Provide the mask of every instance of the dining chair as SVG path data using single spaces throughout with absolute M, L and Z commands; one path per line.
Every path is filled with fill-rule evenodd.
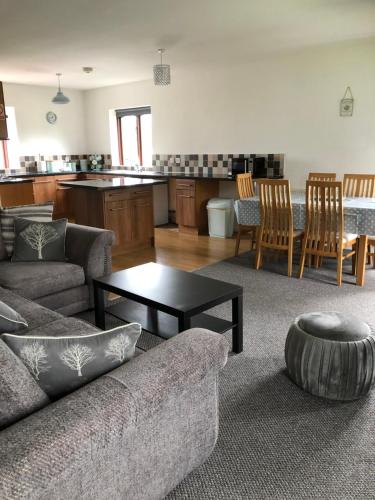
M 366 257 L 371 256 L 375 261 L 375 253 L 371 250 L 375 245 L 375 235 L 361 235 L 358 241 L 357 260 L 358 262 L 356 267 L 357 269 L 357 285 L 363 286 L 365 281 L 366 261 Z
M 375 175 L 365 174 L 344 174 L 344 196 L 349 197 L 366 197 L 371 198 L 375 197 Z M 372 251 L 373 243 L 369 243 L 367 254 L 367 261 L 369 265 L 371 262 L 371 256 L 373 260 L 373 266 L 375 269 L 375 255 Z
M 375 175 L 359 174 L 344 174 L 344 197 L 368 197 L 370 198 L 375 197 Z
M 314 172 L 310 172 L 308 178 L 308 180 L 319 181 L 336 181 L 336 173 L 315 172 Z
M 255 268 L 259 270 L 262 260 L 262 254 L 264 249 L 271 249 L 279 251 L 287 251 L 288 257 L 288 277 L 292 277 L 293 250 L 295 239 L 302 239 L 302 231 L 295 231 L 293 225 L 293 214 L 291 201 L 290 186 L 289 180 L 281 180 L 263 179 L 258 181 L 260 202 L 260 225 L 257 237 Z
M 243 174 L 237 174 L 236 179 L 237 188 L 240 199 L 255 197 L 254 187 L 251 173 L 245 173 Z M 238 255 L 239 251 L 240 242 L 242 234 L 247 233 L 250 235 L 250 250 L 253 250 L 256 243 L 256 236 L 258 225 L 250 225 L 238 224 L 238 228 L 236 240 L 235 253 L 236 257 Z
M 341 286 L 342 280 L 342 272 L 343 260 L 352 256 L 352 272 L 355 273 L 355 259 L 357 239 L 357 235 L 344 232 L 343 187 L 343 182 L 323 181 L 306 181 L 306 209 L 305 230 L 303 239 L 298 277 L 302 279 L 306 255 L 315 256 L 316 268 L 320 264 L 323 257 L 337 258 L 337 280 L 338 286 Z M 351 252 L 343 253 L 347 248 L 351 248 Z

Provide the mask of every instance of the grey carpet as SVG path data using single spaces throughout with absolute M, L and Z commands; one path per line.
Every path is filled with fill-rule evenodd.
M 238 257 L 200 269 L 199 274 L 235 283 L 244 286 L 244 353 L 230 357 L 220 377 L 220 429 L 217 445 L 211 457 L 200 467 L 194 471 L 168 496 L 168 500 L 183 499 L 195 500 L 264 499 L 375 499 L 375 391 L 366 399 L 345 403 L 323 400 L 305 393 L 288 379 L 284 370 L 284 343 L 289 325 L 295 316 L 304 312 L 319 310 L 349 311 L 375 325 L 375 270 L 367 271 L 365 288 L 356 287 L 352 276 L 345 274 L 342 289 L 335 286 L 335 269 L 327 267 L 307 271 L 303 280 L 286 278 L 286 261 L 266 261 L 264 270 L 256 271 L 251 268 L 248 253 Z M 230 319 L 230 304 L 215 309 L 216 315 Z M 146 344 L 151 340 L 145 337 Z

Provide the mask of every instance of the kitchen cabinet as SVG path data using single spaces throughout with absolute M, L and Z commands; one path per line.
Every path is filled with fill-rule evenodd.
M 8 134 L 6 116 L 5 108 L 5 104 L 3 90 L 3 85 L 1 81 L 0 84 L 0 140 L 4 140 L 8 139 Z
M 124 254 L 139 249 L 154 246 L 153 201 L 152 185 L 158 181 L 145 180 L 145 185 L 117 186 L 115 181 L 103 183 L 100 179 L 75 182 L 59 182 L 63 186 L 71 188 L 72 203 L 74 220 L 78 224 L 104 228 L 112 230 L 115 234 L 116 241 L 112 248 L 112 255 Z
M 33 187 L 35 203 L 40 204 L 50 202 L 55 202 L 55 181 L 54 176 L 41 176 L 39 177 L 33 177 Z
M 218 181 L 213 180 L 177 179 L 175 183 L 176 215 L 176 220 L 180 232 L 195 234 L 205 234 L 208 230 L 208 220 L 206 207 L 208 200 L 218 196 L 219 188 Z
M 70 174 L 66 175 L 47 175 L 32 177 L 35 203 L 41 203 L 54 202 L 54 212 L 53 216 L 55 219 L 64 218 L 72 219 L 73 213 L 71 195 L 71 188 L 58 185 L 62 181 L 78 180 L 78 174 Z
M 8 207 L 22 205 L 26 205 L 33 204 L 34 200 L 33 187 L 31 182 L 10 182 L 8 183 L 0 183 L 0 206 L 4 207 Z

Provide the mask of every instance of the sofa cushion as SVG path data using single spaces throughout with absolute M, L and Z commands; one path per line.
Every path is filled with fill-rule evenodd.
M 0 429 L 1 429 L 30 414 L 49 403 L 49 398 L 33 378 L 26 367 L 21 361 L 4 342 L 0 339 Z
M 65 254 L 65 240 L 67 219 L 63 219 L 45 222 L 37 222 L 18 217 L 14 220 L 15 234 L 14 249 L 12 257 L 12 262 L 43 261 L 66 261 Z
M 46 325 L 51 322 L 62 318 L 61 314 L 50 310 L 42 306 L 4 288 L 0 287 L 0 300 L 16 310 L 20 314 L 25 318 L 28 324 L 28 328 L 20 329 L 20 334 L 24 333 L 40 326 Z
M 0 261 L 8 259 L 8 256 L 3 239 L 0 230 Z
M 31 220 L 40 222 L 52 220 L 53 208 L 53 203 L 49 203 L 45 204 L 39 204 L 19 206 L 4 208 L 0 208 L 0 227 L 2 236 L 8 256 L 11 256 L 13 252 L 15 235 L 14 228 L 14 221 L 16 217 L 22 217 Z
M 0 285 L 22 295 L 30 299 L 34 299 L 79 286 L 85 284 L 85 275 L 82 267 L 74 264 L 58 262 L 18 262 L 0 261 Z
M 16 311 L 11 307 L 4 302 L 0 301 L 0 333 L 9 332 L 15 332 L 23 327 L 27 327 L 28 325 L 25 319 Z
M 23 332 L 29 336 L 44 337 L 71 336 L 74 334 L 74 336 L 88 335 L 89 334 L 102 331 L 91 324 L 77 318 L 66 318 L 64 317 L 53 321 L 44 326 L 44 324 L 32 329 L 27 329 Z
M 70 336 L 51 336 L 19 335 L 4 333 L 0 337 L 24 363 L 40 386 L 50 398 L 57 398 L 72 391 L 105 373 L 109 372 L 134 356 L 135 346 L 141 332 L 141 324 L 133 323 L 106 331 L 101 331 L 86 335 L 76 335 L 73 330 Z

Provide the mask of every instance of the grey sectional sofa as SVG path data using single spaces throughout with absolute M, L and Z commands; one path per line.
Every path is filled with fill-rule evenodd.
M 93 306 L 93 296 L 91 283 L 93 278 L 102 276 L 111 272 L 112 267 L 111 256 L 111 247 L 114 241 L 114 233 L 107 230 L 73 224 L 68 224 L 66 235 L 66 250 L 67 262 L 11 262 L 7 259 L 0 261 L 0 286 L 6 288 L 64 315 L 71 315 L 88 309 Z
M 228 344 L 222 336 L 205 330 L 193 329 L 176 336 L 59 400 L 51 403 L 36 412 L 0 431 L 0 499 L 5 500 L 25 499 L 32 500 L 125 500 L 148 500 L 161 499 L 183 479 L 190 471 L 204 462 L 214 448 L 218 431 L 218 373 L 227 361 Z M 97 331 L 94 326 L 75 318 L 67 318 L 0 286 L 0 299 L 18 311 L 28 321 L 28 328 L 20 331 L 29 335 L 69 335 L 73 333 L 86 334 Z

